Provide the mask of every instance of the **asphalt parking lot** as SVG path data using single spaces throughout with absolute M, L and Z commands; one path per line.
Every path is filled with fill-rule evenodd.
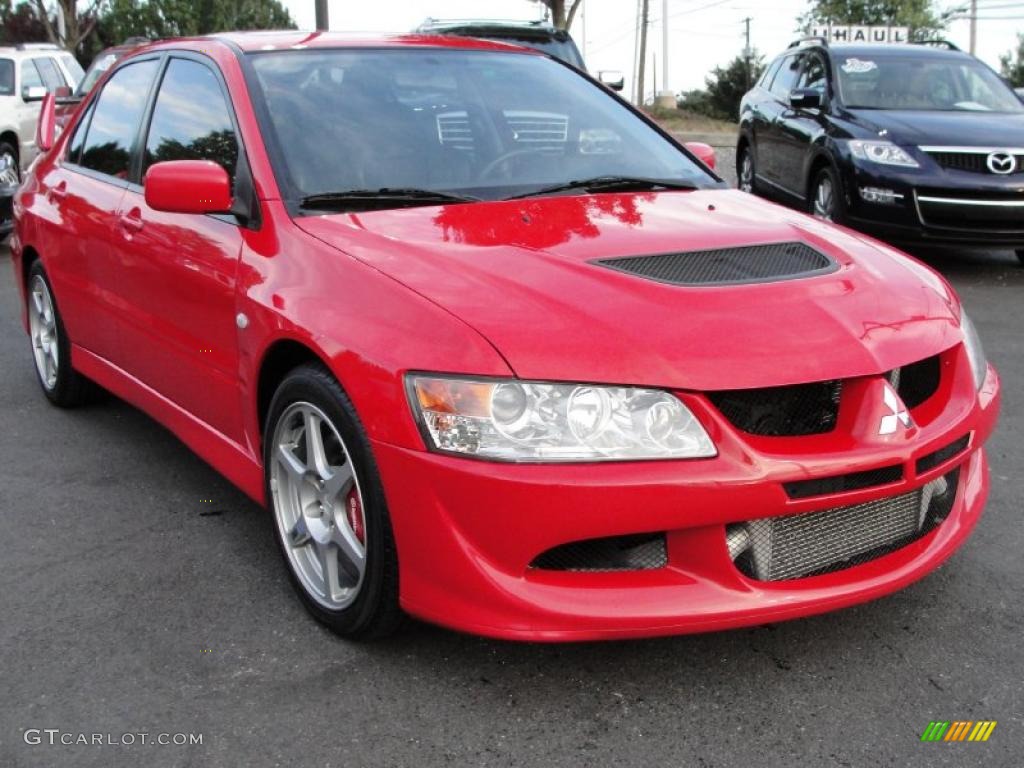
M 364 646 L 340 641 L 309 619 L 292 593 L 273 543 L 270 518 L 148 417 L 114 399 L 74 412 L 49 407 L 34 378 L 27 338 L 21 333 L 13 275 L 4 249 L 0 254 L 0 690 L 0 766 L 226 765 L 265 766 L 885 766 L 1019 766 L 1024 749 L 1024 557 L 1024 448 L 1024 301 L 1024 270 L 1009 253 L 923 255 L 958 287 L 1004 380 L 1004 416 L 991 446 L 993 489 L 987 512 L 971 541 L 939 571 L 897 595 L 833 615 L 727 633 L 646 641 L 558 646 L 519 645 L 472 638 L 414 622 L 392 640 Z M 26 745 L 25 730 L 49 728 L 72 734 L 202 733 L 202 745 Z M 998 720 L 988 743 L 920 743 L 919 737 L 930 720 Z

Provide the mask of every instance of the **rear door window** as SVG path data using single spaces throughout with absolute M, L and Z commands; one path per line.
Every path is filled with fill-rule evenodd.
M 22 60 L 21 67 L 21 81 L 22 95 L 26 94 L 29 88 L 46 87 L 34 61 L 30 59 Z
M 67 85 L 53 58 L 47 57 L 40 57 L 33 60 L 42 78 L 44 85 L 48 92 L 54 92 L 57 88 Z
M 778 58 L 765 70 L 758 82 L 759 87 L 768 88 L 782 63 L 783 59 L 782 58 Z
M 132 153 L 152 83 L 158 67 L 157 60 L 148 60 L 127 65 L 113 75 L 107 82 L 97 100 L 89 126 L 80 162 L 83 167 L 121 179 L 128 179 Z M 196 108 L 201 110 L 201 105 L 196 101 Z
M 770 88 L 773 95 L 784 101 L 788 99 L 791 92 L 796 86 L 800 72 L 801 56 L 794 55 L 785 57 L 774 79 Z

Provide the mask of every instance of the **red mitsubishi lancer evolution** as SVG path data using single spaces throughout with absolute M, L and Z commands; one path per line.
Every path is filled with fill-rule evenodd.
M 39 139 L 46 151 L 17 194 L 12 249 L 36 371 L 45 396 L 62 408 L 81 403 L 95 383 L 150 413 L 272 514 L 288 575 L 312 615 L 346 637 L 374 637 L 392 631 L 404 613 L 468 632 L 526 640 L 621 638 L 714 630 L 804 616 L 870 600 L 908 585 L 934 569 L 962 544 L 980 517 L 988 489 L 985 443 L 996 423 L 1000 384 L 955 293 L 942 278 L 909 257 L 869 238 L 729 189 L 702 160 L 596 82 L 546 55 L 497 43 L 421 36 L 370 40 L 280 31 L 154 43 L 117 62 L 55 141 L 45 104 Z

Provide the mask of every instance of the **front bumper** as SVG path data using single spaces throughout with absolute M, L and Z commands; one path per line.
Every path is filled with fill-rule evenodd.
M 848 220 L 854 228 L 893 243 L 1024 248 L 1024 176 L 1016 175 L 1003 178 L 938 168 L 907 171 L 850 164 L 845 174 Z M 863 199 L 860 191 L 867 186 L 895 191 L 902 198 L 892 203 L 869 202 Z
M 982 446 L 993 429 L 999 406 L 999 379 L 992 369 L 979 395 L 955 396 L 941 418 L 923 419 L 913 438 L 903 443 L 860 447 L 831 436 L 782 440 L 774 453 L 764 443 L 738 435 L 701 397 L 684 397 L 714 434 L 721 455 L 710 460 L 566 465 L 517 465 L 465 460 L 375 442 L 374 448 L 385 488 L 399 552 L 401 603 L 409 613 L 434 623 L 482 635 L 521 640 L 562 641 L 639 637 L 718 630 L 810 615 L 873 599 L 904 587 L 933 570 L 964 542 L 979 518 L 988 492 L 987 461 Z M 767 583 L 744 576 L 729 557 L 725 534 L 726 524 L 757 518 L 821 510 L 878 499 L 917 489 L 960 466 L 960 484 L 952 510 L 941 525 L 907 546 L 866 563 L 827 574 Z M 668 565 L 650 570 L 606 572 L 551 571 L 529 567 L 540 553 L 570 541 L 662 531 L 666 534 Z M 896 462 L 906 467 L 906 478 L 897 485 L 793 500 L 782 489 L 785 482 L 878 468 Z M 916 460 L 964 435 L 971 435 L 968 450 L 919 474 Z

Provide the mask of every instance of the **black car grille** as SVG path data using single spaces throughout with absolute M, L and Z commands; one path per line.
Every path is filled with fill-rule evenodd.
M 919 459 L 916 463 L 916 471 L 919 476 L 933 469 L 950 460 L 963 452 L 968 448 L 970 441 L 970 435 L 966 435 L 946 446 Z
M 783 243 L 654 255 L 604 259 L 595 262 L 599 265 L 655 281 L 682 286 L 708 286 L 780 281 L 833 272 L 838 269 L 838 264 L 831 258 L 804 243 L 789 242 Z
M 914 192 L 922 224 L 937 229 L 1013 234 L 1024 232 L 1024 195 L 1018 192 L 985 192 L 937 190 L 921 188 Z
M 548 550 L 538 556 L 531 562 L 530 567 L 535 569 L 559 571 L 597 571 L 650 570 L 664 567 L 667 563 L 666 539 L 663 533 L 600 538 L 568 543 Z
M 928 154 L 942 167 L 948 169 L 983 174 L 992 174 L 987 162 L 988 158 L 988 153 L 944 152 L 929 152 Z M 1008 176 L 1024 174 L 1024 154 L 1017 154 L 1015 170 L 1010 174 L 1002 174 Z
M 921 488 L 910 492 L 874 501 L 815 512 L 754 520 L 726 526 L 726 541 L 730 555 L 738 569 L 748 577 L 763 581 L 782 581 L 824 574 L 860 565 L 906 546 L 930 532 L 944 520 L 952 510 L 959 482 L 959 468 Z
M 748 390 L 719 391 L 707 394 L 710 400 L 734 426 L 747 433 L 766 437 L 801 436 L 828 433 L 835 428 L 842 386 L 840 380 L 816 383 Z
M 902 465 L 894 465 L 876 469 L 822 478 L 784 483 L 784 488 L 790 499 L 802 499 L 820 495 L 839 493 L 876 487 L 901 481 L 904 477 Z
M 936 355 L 900 368 L 890 373 L 889 378 L 891 383 L 908 409 L 914 409 L 923 404 L 937 392 L 941 377 L 941 363 L 940 356 Z

